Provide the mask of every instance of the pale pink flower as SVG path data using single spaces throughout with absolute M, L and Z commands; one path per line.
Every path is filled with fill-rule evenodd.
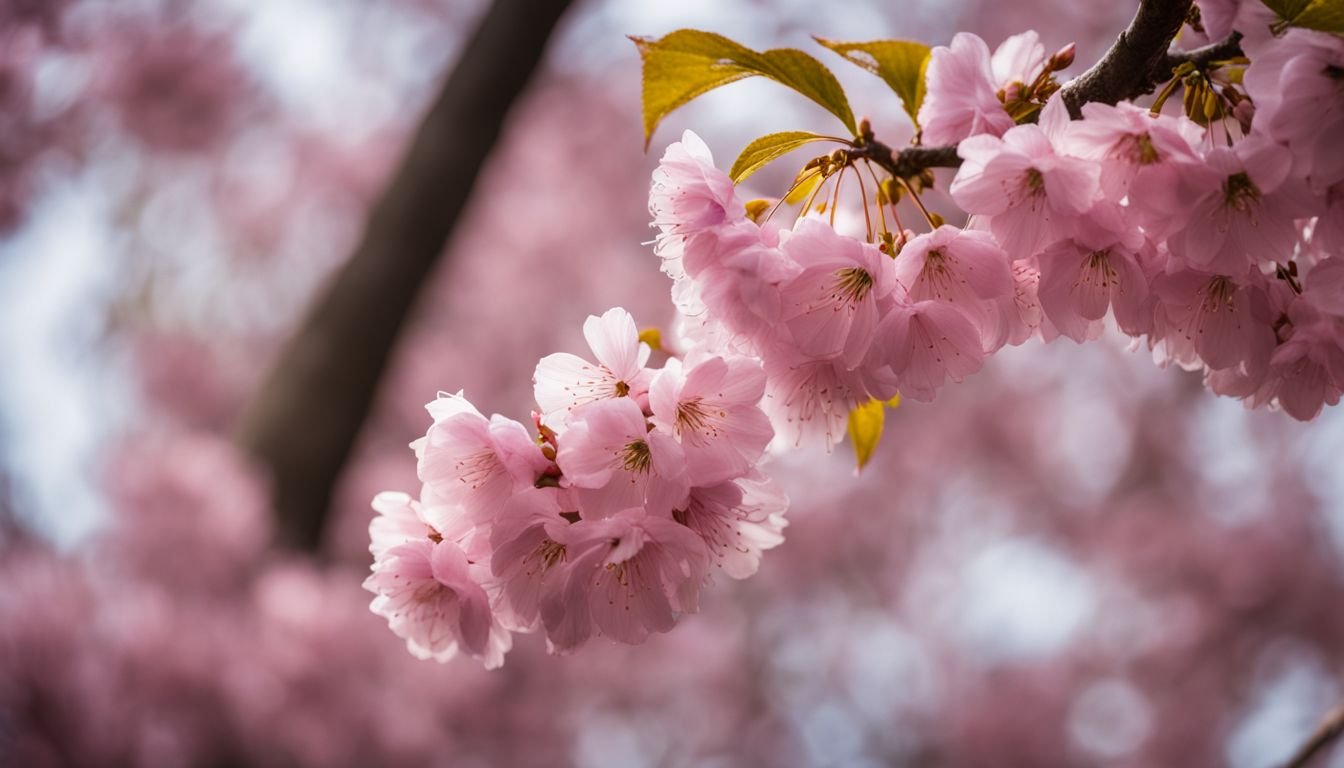
M 1132 336 L 1147 332 L 1151 326 L 1152 312 L 1148 302 L 1149 280 L 1141 265 L 1140 250 L 1150 250 L 1151 246 L 1141 232 L 1124 220 L 1117 205 L 1102 203 L 1081 219 L 1078 234 L 1046 249 L 1038 258 L 1040 271 L 1039 298 L 1043 310 L 1060 333 L 1080 343 L 1096 335 L 1096 326 L 1111 308 L 1117 323 L 1124 332 Z
M 998 99 L 989 49 L 985 41 L 972 33 L 956 33 L 949 46 L 937 46 L 932 49 L 925 76 L 926 94 L 918 114 L 924 144 L 957 144 L 968 137 L 979 134 L 1001 135 L 1015 124 Z
M 428 539 L 437 532 L 420 517 L 415 500 L 405 493 L 395 492 L 382 492 L 375 496 L 372 502 L 373 509 L 378 513 L 370 523 L 370 551 L 376 559 L 395 546 L 420 539 Z
M 1021 259 L 1034 255 L 1047 245 L 1071 233 L 1073 219 L 1090 208 L 1098 193 L 1098 170 L 1095 163 L 1056 153 L 1046 129 L 1039 125 L 1021 125 L 1010 130 L 1001 138 L 985 135 L 972 137 L 959 144 L 958 153 L 965 160 L 949 188 L 952 197 L 965 211 L 989 217 L 989 230 L 1012 259 Z M 1056 111 L 1048 104 L 1042 116 L 1042 124 Z
M 919 301 L 895 307 L 884 319 L 878 330 L 878 344 L 882 358 L 899 378 L 901 395 L 920 401 L 931 401 L 947 379 L 958 382 L 980 368 L 985 357 L 979 333 L 969 319 L 953 306 L 939 301 Z
M 765 390 L 766 377 L 759 363 L 745 358 L 716 356 L 697 361 L 689 358 L 687 364 L 670 358 L 651 384 L 649 397 L 653 423 L 680 443 L 685 455 L 688 479 L 691 485 L 710 485 L 744 475 L 760 458 L 773 435 L 771 423 L 759 406 Z
M 1180 180 L 1190 167 L 1201 162 L 1197 150 L 1205 130 L 1184 116 L 1154 115 L 1149 110 L 1126 102 L 1114 106 L 1091 102 L 1082 107 L 1083 120 L 1071 122 L 1065 132 L 1063 148 L 1070 154 L 1099 163 L 1101 189 L 1106 198 L 1119 203 L 1128 195 L 1128 204 L 1150 213 L 1154 221 L 1178 219 L 1186 208 L 1182 201 Z
M 564 426 L 559 422 L 577 407 L 600 400 L 640 396 L 647 392 L 647 385 L 652 374 L 644 367 L 652 350 L 639 340 L 639 330 L 632 316 L 624 309 L 612 308 L 599 317 L 590 315 L 584 323 L 583 332 L 597 362 L 592 362 L 568 353 L 550 354 L 539 362 L 534 372 L 534 394 L 543 416 L 550 426 L 558 431 Z
M 872 245 L 839 234 L 825 223 L 812 219 L 802 219 L 781 241 L 781 251 L 801 268 L 801 273 L 781 287 L 782 317 L 792 338 L 793 348 L 803 356 L 821 360 L 838 359 L 848 368 L 856 366 L 866 354 L 879 318 L 879 303 L 891 294 L 896 284 L 892 260 Z
M 376 594 L 369 609 L 387 619 L 393 632 L 404 639 L 410 652 L 418 658 L 444 662 L 456 655 L 459 650 L 483 660 L 487 668 L 498 667 L 511 644 L 511 635 L 494 621 L 487 593 L 474 576 L 466 556 L 458 546 L 448 541 L 436 542 L 425 538 L 391 547 L 372 565 L 372 574 L 364 581 L 364 588 Z
M 524 491 L 511 498 L 492 528 L 491 541 L 494 549 L 491 561 L 492 572 L 502 585 L 503 622 L 516 631 L 533 631 L 539 624 L 539 602 L 544 589 L 550 584 L 567 558 L 568 530 L 577 516 L 577 505 L 572 502 L 564 490 L 556 488 L 543 488 Z
M 1304 29 L 1290 29 L 1279 39 L 1264 47 L 1263 53 L 1252 58 L 1244 77 L 1245 86 L 1256 107 L 1253 130 L 1288 146 L 1291 151 L 1295 175 L 1308 179 L 1318 193 L 1344 178 L 1344 103 L 1344 39 L 1332 34 Z
M 1205 156 L 1205 165 L 1188 174 L 1185 195 L 1194 202 L 1186 207 L 1185 227 L 1169 237 L 1168 246 L 1173 257 L 1192 269 L 1230 274 L 1240 274 L 1253 264 L 1291 259 L 1298 235 L 1294 219 L 1314 216 L 1312 202 L 1300 185 L 1288 179 L 1292 156 L 1283 146 L 1253 134 L 1231 148 L 1216 147 Z
M 684 502 L 688 489 L 685 455 L 681 446 L 671 435 L 657 429 L 651 430 L 641 409 L 629 397 L 596 402 L 573 413 L 568 430 L 560 437 L 557 461 L 566 481 L 574 487 L 584 517 L 605 517 L 628 507 L 645 506 L 652 512 L 666 514 Z
M 737 201 L 735 185 L 727 174 L 715 167 L 710 149 L 694 132 L 686 130 L 680 141 L 669 145 L 654 172 L 649 204 L 653 225 L 669 235 L 689 235 L 724 223 L 729 217 L 742 215 L 743 205 Z
M 567 652 L 584 643 L 595 631 L 616 641 L 632 644 L 643 643 L 650 632 L 667 632 L 676 622 L 675 612 L 695 612 L 698 608 L 698 592 L 708 573 L 708 557 L 703 541 L 690 529 L 674 520 L 638 509 L 626 509 L 605 520 L 584 520 L 572 526 L 562 578 L 543 595 L 540 611 L 553 652 Z
M 499 415 L 487 419 L 459 395 L 443 396 L 426 406 L 436 420 L 424 437 L 411 444 L 417 455 L 419 477 L 433 492 L 441 503 L 461 508 L 474 523 L 483 523 L 498 511 L 509 496 L 520 489 L 531 487 L 550 464 L 533 438 L 522 424 Z
M 780 286 L 798 275 L 803 269 L 779 250 L 779 232 L 773 227 L 759 227 L 752 222 L 744 220 L 721 228 L 698 239 L 687 247 L 685 265 L 690 279 L 682 282 L 694 285 L 693 295 L 713 319 L 742 344 L 753 350 L 760 349 L 777 334 L 782 311 Z M 690 308 L 683 304 L 679 305 L 684 313 Z
M 1042 73 L 1048 57 L 1037 32 L 1032 29 L 1008 38 L 996 48 L 990 62 L 994 84 L 1001 90 L 1014 84 L 1029 85 Z
M 1264 291 L 1248 281 L 1255 273 L 1249 273 L 1246 278 L 1236 279 L 1226 275 L 1181 270 L 1159 276 L 1151 283 L 1157 302 L 1151 341 L 1164 362 L 1172 359 L 1188 369 L 1204 365 L 1214 370 L 1238 367 L 1252 371 L 1263 369 L 1276 341 L 1268 319 Z
M 987 343 L 1000 337 L 998 303 L 1012 294 L 1014 289 L 1009 258 L 989 233 L 943 225 L 931 232 L 914 237 L 901 250 L 895 260 L 895 275 L 911 301 L 935 300 L 954 306 L 971 320 Z
M 764 358 L 767 381 L 766 394 L 761 404 L 781 438 L 796 447 L 806 441 L 819 440 L 829 449 L 845 437 L 847 416 L 851 410 L 869 399 L 870 388 L 880 388 L 872 394 L 887 399 L 896 393 L 894 379 L 887 370 L 888 381 L 882 384 L 864 380 L 870 372 L 875 380 L 882 374 L 875 365 L 873 370 L 849 370 L 836 361 L 819 361 L 785 350 L 776 350 Z
M 787 524 L 784 515 L 788 505 L 787 497 L 766 480 L 742 480 L 693 489 L 685 509 L 676 511 L 673 516 L 702 538 L 712 563 L 732 579 L 744 579 L 756 574 L 763 551 L 779 545 L 784 541 L 782 530 Z

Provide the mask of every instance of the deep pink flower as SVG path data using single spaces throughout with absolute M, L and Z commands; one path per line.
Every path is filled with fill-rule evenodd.
M 628 397 L 595 402 L 573 413 L 568 430 L 560 437 L 557 462 L 567 482 L 574 487 L 584 517 L 605 517 L 624 508 L 644 506 L 654 513 L 666 514 L 684 502 L 688 488 L 685 457 L 681 446 L 671 435 L 657 429 L 651 430 L 641 409 Z
M 597 361 L 593 363 L 572 354 L 558 353 L 548 355 L 539 362 L 534 372 L 534 394 L 544 419 L 553 429 L 562 430 L 564 417 L 579 406 L 599 400 L 640 396 L 645 393 L 652 373 L 644 367 L 651 352 L 650 348 L 639 340 L 639 331 L 632 316 L 622 308 L 612 308 L 599 317 L 590 315 L 584 323 L 584 335 Z
M 639 509 L 626 509 L 605 520 L 581 521 L 572 526 L 562 578 L 543 595 L 540 612 L 553 651 L 566 652 L 583 644 L 595 631 L 616 641 L 633 644 L 642 643 L 650 632 L 666 632 L 675 625 L 675 612 L 695 612 L 698 608 L 698 594 L 708 572 L 708 556 L 701 538 L 685 526 L 667 517 L 651 514 Z
M 774 432 L 759 404 L 765 390 L 766 378 L 760 364 L 742 357 L 716 357 L 696 361 L 689 359 L 686 365 L 670 358 L 651 384 L 649 396 L 653 424 L 678 440 L 685 454 L 688 479 L 691 485 L 710 485 L 745 475 L 761 457 Z

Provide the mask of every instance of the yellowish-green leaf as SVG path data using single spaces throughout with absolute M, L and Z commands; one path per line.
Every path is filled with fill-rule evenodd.
M 1272 10 L 1281 18 L 1290 21 L 1299 14 L 1310 4 L 1311 0 L 1263 0 L 1264 4 Z
M 848 433 L 854 450 L 857 466 L 855 471 L 861 471 L 871 458 L 882 437 L 885 415 L 886 404 L 880 400 L 873 399 L 868 402 L 853 409 L 848 415 Z
M 649 327 L 639 331 L 638 337 L 639 341 L 645 343 L 654 351 L 662 351 L 661 337 L 661 333 L 659 329 L 655 327 Z
M 826 140 L 827 137 L 804 131 L 788 131 L 765 135 L 754 140 L 745 147 L 731 168 L 729 175 L 735 183 L 740 183 L 765 165 L 777 158 L 807 143 Z
M 643 66 L 642 96 L 646 148 L 656 127 L 667 114 L 705 92 L 752 75 L 765 76 L 792 88 L 830 111 L 853 133 L 856 129 L 854 117 L 843 90 L 831 72 L 812 56 L 795 49 L 778 49 L 756 52 L 720 35 L 696 30 L 682 29 L 660 38 L 631 38 L 639 49 Z
M 1291 22 L 1293 26 L 1314 30 L 1339 34 L 1344 34 L 1344 0 L 1312 0 Z
M 917 125 L 917 115 L 925 93 L 925 74 L 931 50 L 929 46 L 915 41 L 894 40 L 848 43 L 816 38 L 817 42 L 853 63 L 882 78 L 899 97 L 906 112 Z
M 795 205 L 800 203 L 804 200 L 823 182 L 825 178 L 819 169 L 814 167 L 801 172 L 795 179 L 793 186 L 784 198 L 784 202 L 790 205 Z

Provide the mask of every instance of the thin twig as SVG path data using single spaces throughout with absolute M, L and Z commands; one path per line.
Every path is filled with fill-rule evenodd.
M 1328 714 L 1322 721 L 1317 729 L 1284 766 L 1284 768 L 1306 768 L 1315 757 L 1322 755 L 1329 746 L 1344 733 L 1344 705 L 1341 705 Z

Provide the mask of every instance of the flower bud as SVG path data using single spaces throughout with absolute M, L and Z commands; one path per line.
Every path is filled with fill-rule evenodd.
M 1058 71 L 1067 68 L 1074 62 L 1076 53 L 1076 44 L 1071 42 L 1059 50 L 1052 56 L 1047 65 L 1047 70 L 1052 71 Z

